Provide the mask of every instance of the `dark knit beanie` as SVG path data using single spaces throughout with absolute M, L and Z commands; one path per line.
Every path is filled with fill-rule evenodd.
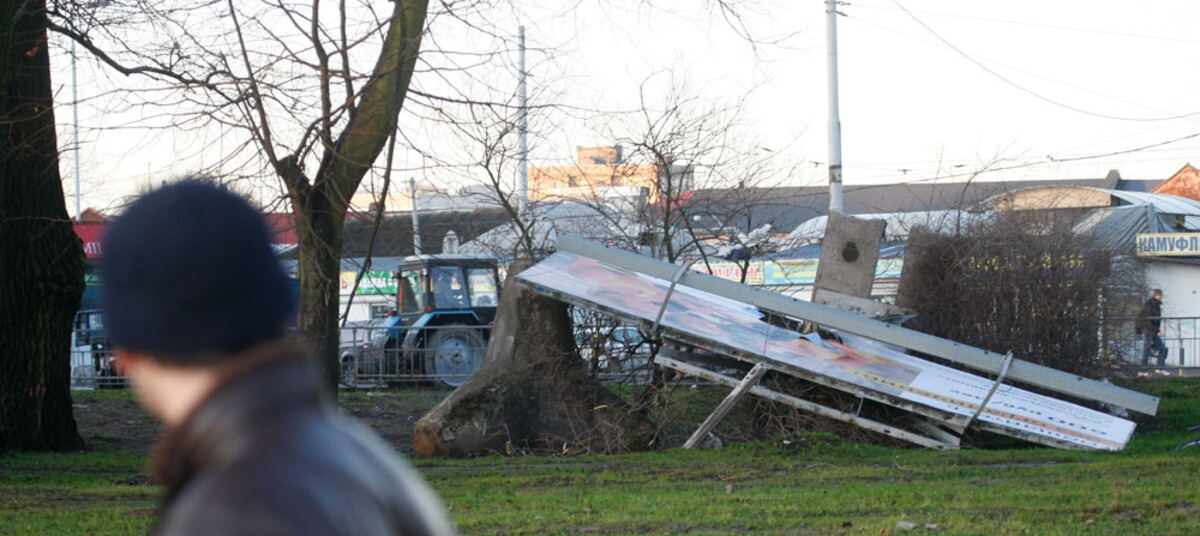
M 103 242 L 101 268 L 102 300 L 111 346 L 148 353 L 165 362 L 181 365 L 209 363 L 282 334 L 296 303 L 290 285 L 272 251 L 269 233 L 261 214 L 240 197 L 214 184 L 197 180 L 188 180 L 153 191 L 134 202 L 107 230 Z

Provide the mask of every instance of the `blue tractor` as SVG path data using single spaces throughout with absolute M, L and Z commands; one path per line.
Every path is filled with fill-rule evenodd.
M 354 346 L 342 351 L 343 381 L 375 377 L 382 380 L 394 378 L 421 378 L 457 387 L 481 366 L 490 330 L 499 302 L 499 278 L 496 263 L 490 259 L 444 255 L 424 255 L 403 259 L 395 273 L 397 293 L 395 310 L 383 318 L 372 321 Z

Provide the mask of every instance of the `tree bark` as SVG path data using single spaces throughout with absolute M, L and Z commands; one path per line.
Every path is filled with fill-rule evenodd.
M 307 201 L 298 212 L 297 225 L 303 232 L 296 233 L 301 246 L 298 265 L 300 293 L 304 298 L 300 300 L 298 328 L 312 346 L 318 366 L 331 389 L 336 393 L 339 369 L 338 352 L 340 341 L 338 325 L 338 310 L 340 302 L 340 282 L 342 230 L 344 225 L 345 211 L 332 211 L 324 206 L 326 197 L 319 197 Z
M 73 316 L 79 305 L 83 289 L 83 252 L 66 210 L 58 164 L 44 1 L 0 3 L 0 170 L 0 451 L 15 449 L 42 450 L 72 450 L 85 446 L 75 426 L 69 389 L 70 373 L 69 347 Z
M 513 276 L 530 264 L 519 260 L 510 269 L 482 367 L 461 386 L 418 421 L 414 433 L 416 451 L 427 456 L 454 456 L 530 450 L 565 453 L 596 452 L 611 453 L 646 447 L 651 435 L 648 420 L 609 391 L 587 372 L 586 363 L 576 355 L 570 317 L 565 304 L 537 294 L 515 283 Z

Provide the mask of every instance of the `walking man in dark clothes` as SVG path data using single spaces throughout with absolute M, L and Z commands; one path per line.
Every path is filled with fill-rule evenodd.
M 1139 314 L 1137 322 L 1137 330 L 1143 337 L 1143 347 L 1142 366 L 1148 366 L 1150 357 L 1152 353 L 1157 356 L 1157 367 L 1165 366 L 1167 351 L 1165 344 L 1162 338 L 1164 334 L 1161 329 L 1162 301 L 1163 294 L 1161 289 L 1154 289 L 1151 296 L 1144 304 Z

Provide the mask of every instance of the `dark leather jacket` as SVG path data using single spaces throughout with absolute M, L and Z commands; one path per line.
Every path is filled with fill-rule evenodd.
M 233 378 L 208 397 L 159 447 L 157 476 L 167 487 L 167 495 L 155 533 L 165 535 L 332 535 L 453 534 L 444 509 L 425 482 L 388 446 L 368 429 L 341 416 L 324 401 L 317 376 L 304 360 L 291 358 L 270 362 Z
M 1161 312 L 1162 302 L 1156 298 L 1150 297 L 1144 304 L 1139 314 L 1138 323 L 1139 331 L 1155 334 L 1161 331 Z

